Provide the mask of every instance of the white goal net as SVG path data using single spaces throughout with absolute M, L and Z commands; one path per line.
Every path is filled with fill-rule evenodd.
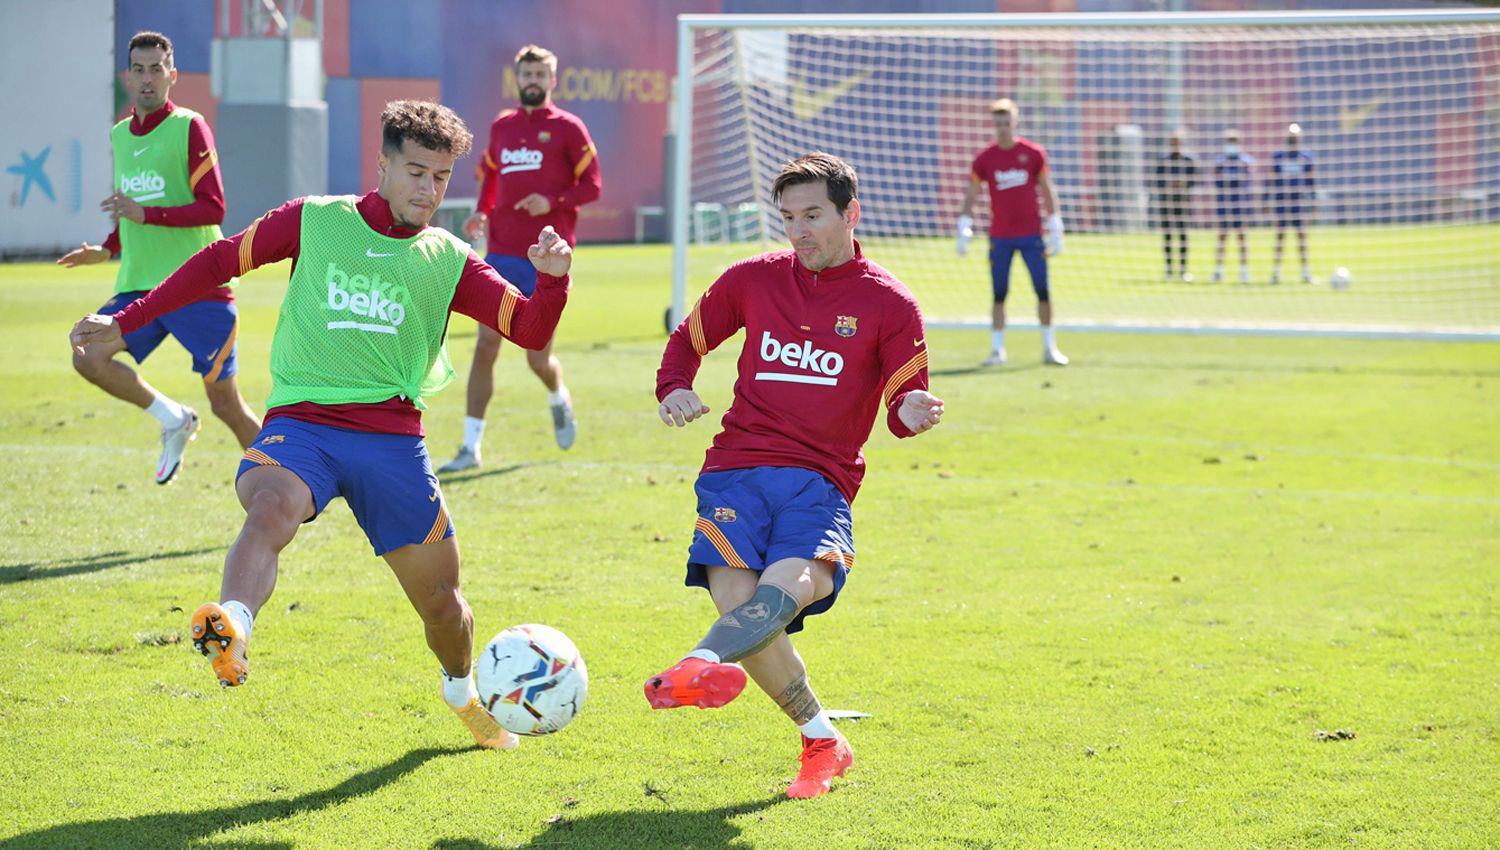
M 770 205 L 769 186 L 783 162 L 815 149 L 837 154 L 858 168 L 863 219 L 857 234 L 868 255 L 911 286 L 934 324 L 987 324 L 990 302 L 986 191 L 979 192 L 975 243 L 963 259 L 954 251 L 954 227 L 975 155 L 994 140 L 990 101 L 1008 96 L 1020 107 L 1018 134 L 1044 146 L 1068 231 L 1064 252 L 1049 263 L 1057 324 L 1127 328 L 1500 337 L 1500 10 L 1434 12 L 1115 15 L 847 16 L 682 16 L 675 125 L 680 151 L 672 194 L 676 256 L 674 317 L 729 263 L 760 250 L 784 247 L 779 215 Z M 1181 202 L 1190 254 L 1168 277 L 1163 252 L 1163 190 L 1157 166 L 1179 128 L 1198 174 Z M 1293 211 L 1280 193 L 1289 179 L 1273 165 L 1294 122 L 1312 162 L 1312 182 Z M 1215 170 L 1231 129 L 1251 162 L 1247 187 L 1216 187 Z M 1018 257 L 1010 274 L 1009 314 L 1021 325 L 1035 304 L 1026 270 Z M 1295 218 L 1305 227 L 1313 285 L 1303 283 Z M 1224 281 L 1214 282 L 1216 242 L 1229 224 Z M 1286 229 L 1278 283 L 1272 283 L 1275 232 Z M 1241 219 L 1248 259 L 1242 284 L 1238 237 L 1229 218 Z M 1348 269 L 1347 286 L 1333 272 Z

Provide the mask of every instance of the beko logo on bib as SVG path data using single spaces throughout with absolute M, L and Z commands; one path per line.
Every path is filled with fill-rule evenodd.
M 763 361 L 780 364 L 804 371 L 796 373 L 778 372 L 756 372 L 755 380 L 777 381 L 835 386 L 844 366 L 844 359 L 836 352 L 819 349 L 809 341 L 782 343 L 765 330 L 760 341 L 759 354 Z
M 331 310 L 349 313 L 376 321 L 367 322 L 353 321 L 328 321 L 327 329 L 355 329 L 374 332 L 395 334 L 405 318 L 404 287 L 386 282 L 378 275 L 347 274 L 330 261 L 325 276 L 327 291 L 327 306 Z
M 539 150 L 534 150 L 523 146 L 518 149 L 502 149 L 500 159 L 500 174 L 504 174 L 519 171 L 540 170 L 543 160 L 543 152 Z
M 121 175 L 119 182 L 120 191 L 132 196 L 137 202 L 165 197 L 165 179 L 155 171 L 147 171 L 143 170 L 127 175 Z

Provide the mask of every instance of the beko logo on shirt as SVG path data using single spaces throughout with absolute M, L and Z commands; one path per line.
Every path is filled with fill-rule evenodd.
M 165 196 L 165 179 L 155 171 L 141 170 L 133 174 L 121 175 L 119 181 L 119 190 L 139 202 L 161 198 Z
M 765 330 L 760 342 L 759 353 L 762 360 L 772 363 L 778 363 L 810 373 L 756 372 L 755 380 L 775 381 L 837 386 L 837 376 L 843 371 L 844 361 L 841 355 L 836 352 L 819 349 L 809 341 L 782 343 Z
M 525 171 L 540 170 L 543 160 L 543 152 L 539 150 L 534 150 L 523 146 L 517 149 L 502 149 L 500 153 L 500 174 L 504 174 L 519 171 Z
M 372 319 L 379 322 L 331 321 L 326 324 L 328 329 L 355 329 L 373 332 L 395 334 L 405 318 L 404 287 L 386 282 L 378 275 L 347 274 L 330 261 L 325 276 L 328 294 L 326 303 L 329 309 Z
M 1024 186 L 1029 181 L 1029 172 L 1023 169 L 1006 169 L 993 172 L 994 187 L 998 191 Z

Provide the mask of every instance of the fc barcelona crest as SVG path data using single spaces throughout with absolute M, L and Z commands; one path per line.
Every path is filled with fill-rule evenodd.
M 543 130 L 538 132 L 537 138 L 538 144 L 545 144 L 550 142 L 551 136 L 550 131 Z
M 734 509 L 726 507 L 715 507 L 713 518 L 715 522 L 726 523 L 731 523 L 737 521 L 737 516 Z
M 855 335 L 857 330 L 857 317 L 851 316 L 837 316 L 834 328 L 835 333 L 842 337 L 851 337 Z

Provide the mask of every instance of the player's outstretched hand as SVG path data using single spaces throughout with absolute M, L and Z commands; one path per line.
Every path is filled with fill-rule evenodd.
M 528 248 L 528 257 L 535 268 L 541 273 L 557 277 L 562 277 L 568 274 L 571 264 L 571 248 L 566 241 L 560 238 L 553 228 L 549 225 L 540 232 L 537 243 Z
M 542 194 L 533 192 L 524 197 L 512 206 L 516 210 L 524 210 L 534 217 L 547 215 L 552 210 L 552 205 L 549 199 Z
M 701 416 L 708 413 L 710 409 L 704 405 L 696 393 L 689 389 L 678 388 L 672 391 L 662 400 L 658 410 L 659 416 L 666 425 L 681 427 Z
M 463 224 L 461 229 L 465 237 L 471 241 L 476 239 L 482 234 L 487 233 L 488 220 L 487 215 L 476 211 L 467 218 Z
M 73 350 L 81 356 L 85 353 L 85 347 L 91 345 L 117 343 L 123 348 L 123 337 L 114 316 L 89 314 L 78 321 L 70 333 L 70 343 Z
M 923 390 L 913 390 L 905 396 L 898 411 L 898 416 L 905 425 L 916 434 L 930 430 L 940 422 L 944 411 L 944 401 Z
M 134 199 L 120 192 L 116 192 L 101 202 L 100 209 L 111 216 L 114 220 L 127 219 L 139 224 L 144 222 L 144 207 Z
M 103 262 L 109 259 L 110 252 L 101 247 L 82 243 L 80 247 L 69 252 L 57 260 L 57 264 L 70 268 Z

